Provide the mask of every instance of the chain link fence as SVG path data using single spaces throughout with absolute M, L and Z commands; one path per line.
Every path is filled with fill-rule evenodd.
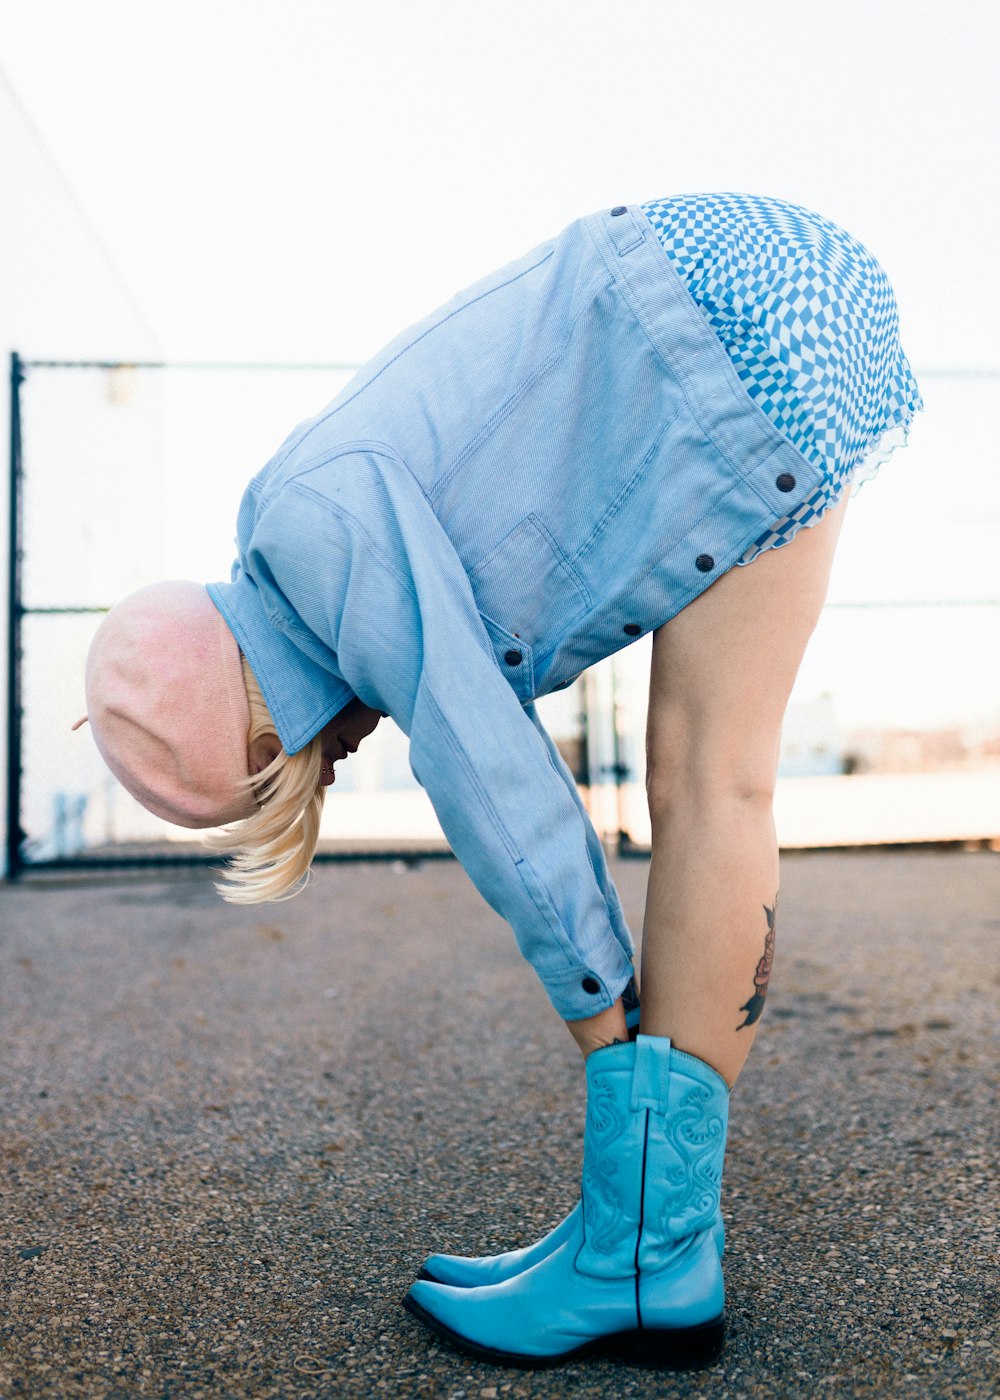
M 106 772 L 87 733 L 69 727 L 84 712 L 83 677 L 85 654 L 102 613 L 120 597 L 155 578 L 186 577 L 206 581 L 228 575 L 237 505 L 246 483 L 295 425 L 330 400 L 349 379 L 353 365 L 232 365 L 23 360 L 14 355 L 11 370 L 11 487 L 8 646 L 7 873 L 95 866 L 186 863 L 208 859 L 187 835 L 144 812 Z M 851 506 L 828 604 L 808 652 L 786 721 L 780 772 L 787 779 L 948 766 L 1000 773 L 1000 479 L 993 442 L 997 375 L 923 372 L 928 410 L 903 458 L 889 463 Z M 539 711 L 578 778 L 601 834 L 634 850 L 648 842 L 643 751 L 649 640 L 643 639 L 563 692 L 540 701 Z M 387 721 L 339 773 L 335 800 L 326 802 L 320 858 L 414 859 L 449 854 L 433 811 L 409 770 L 405 736 Z

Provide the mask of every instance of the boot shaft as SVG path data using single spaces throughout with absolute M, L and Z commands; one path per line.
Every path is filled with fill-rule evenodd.
M 582 1272 L 607 1279 L 657 1271 L 678 1241 L 713 1226 L 718 1210 L 728 1117 L 728 1086 L 714 1070 L 696 1058 L 674 1049 L 667 1038 L 640 1036 L 635 1043 L 614 1045 L 592 1053 L 587 1062 L 588 1100 L 585 1136 L 583 1186 L 585 1241 L 576 1264 Z

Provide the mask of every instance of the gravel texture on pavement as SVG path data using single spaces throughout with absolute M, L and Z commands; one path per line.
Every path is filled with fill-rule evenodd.
M 300 899 L 243 911 L 222 904 L 206 871 L 53 879 L 0 888 L 0 1027 L 3 1085 L 0 1145 L 0 1397 L 430 1397 L 459 1400 L 505 1397 L 986 1397 L 1000 1394 L 996 1298 L 996 1056 L 1000 859 L 985 851 L 784 854 L 774 977 L 756 1048 L 733 1096 L 724 1192 L 728 1341 L 721 1363 L 697 1375 L 658 1374 L 599 1360 L 534 1373 L 494 1367 L 451 1352 L 401 1309 L 400 1300 L 428 1251 L 491 1252 L 538 1238 L 573 1205 L 578 1189 L 584 1101 L 580 1057 L 504 925 L 482 902 L 458 864 L 322 866 Z M 634 859 L 614 866 L 632 928 L 640 929 L 648 864 Z

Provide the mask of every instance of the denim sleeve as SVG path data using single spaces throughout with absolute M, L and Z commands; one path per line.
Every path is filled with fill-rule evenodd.
M 588 851 L 595 878 L 604 897 L 615 934 L 630 959 L 634 958 L 634 941 L 626 921 L 620 899 L 608 868 L 604 848 L 581 798 L 575 781 L 569 768 L 538 715 L 535 704 L 525 706 L 525 712 L 532 720 L 545 745 L 552 765 L 566 785 L 578 809 L 585 828 Z
M 283 490 L 259 515 L 248 559 L 257 577 L 290 607 L 296 627 L 306 626 L 336 653 L 338 669 L 364 703 L 387 710 L 410 738 L 410 767 L 427 792 L 454 852 L 488 903 L 511 924 L 521 952 L 533 966 L 557 1012 L 566 1020 L 582 1019 L 614 1004 L 632 975 L 631 941 L 623 939 L 620 906 L 591 843 L 597 839 L 543 739 L 499 669 L 461 561 L 416 483 L 401 463 L 374 452 L 353 452 L 348 468 L 342 459 L 313 470 Z

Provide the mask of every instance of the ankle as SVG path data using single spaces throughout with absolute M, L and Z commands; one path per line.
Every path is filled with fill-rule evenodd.
M 569 1030 L 580 1049 L 585 1059 L 595 1050 L 620 1042 L 628 1042 L 629 1036 L 624 1010 L 621 999 L 612 1006 L 592 1017 L 566 1022 Z

